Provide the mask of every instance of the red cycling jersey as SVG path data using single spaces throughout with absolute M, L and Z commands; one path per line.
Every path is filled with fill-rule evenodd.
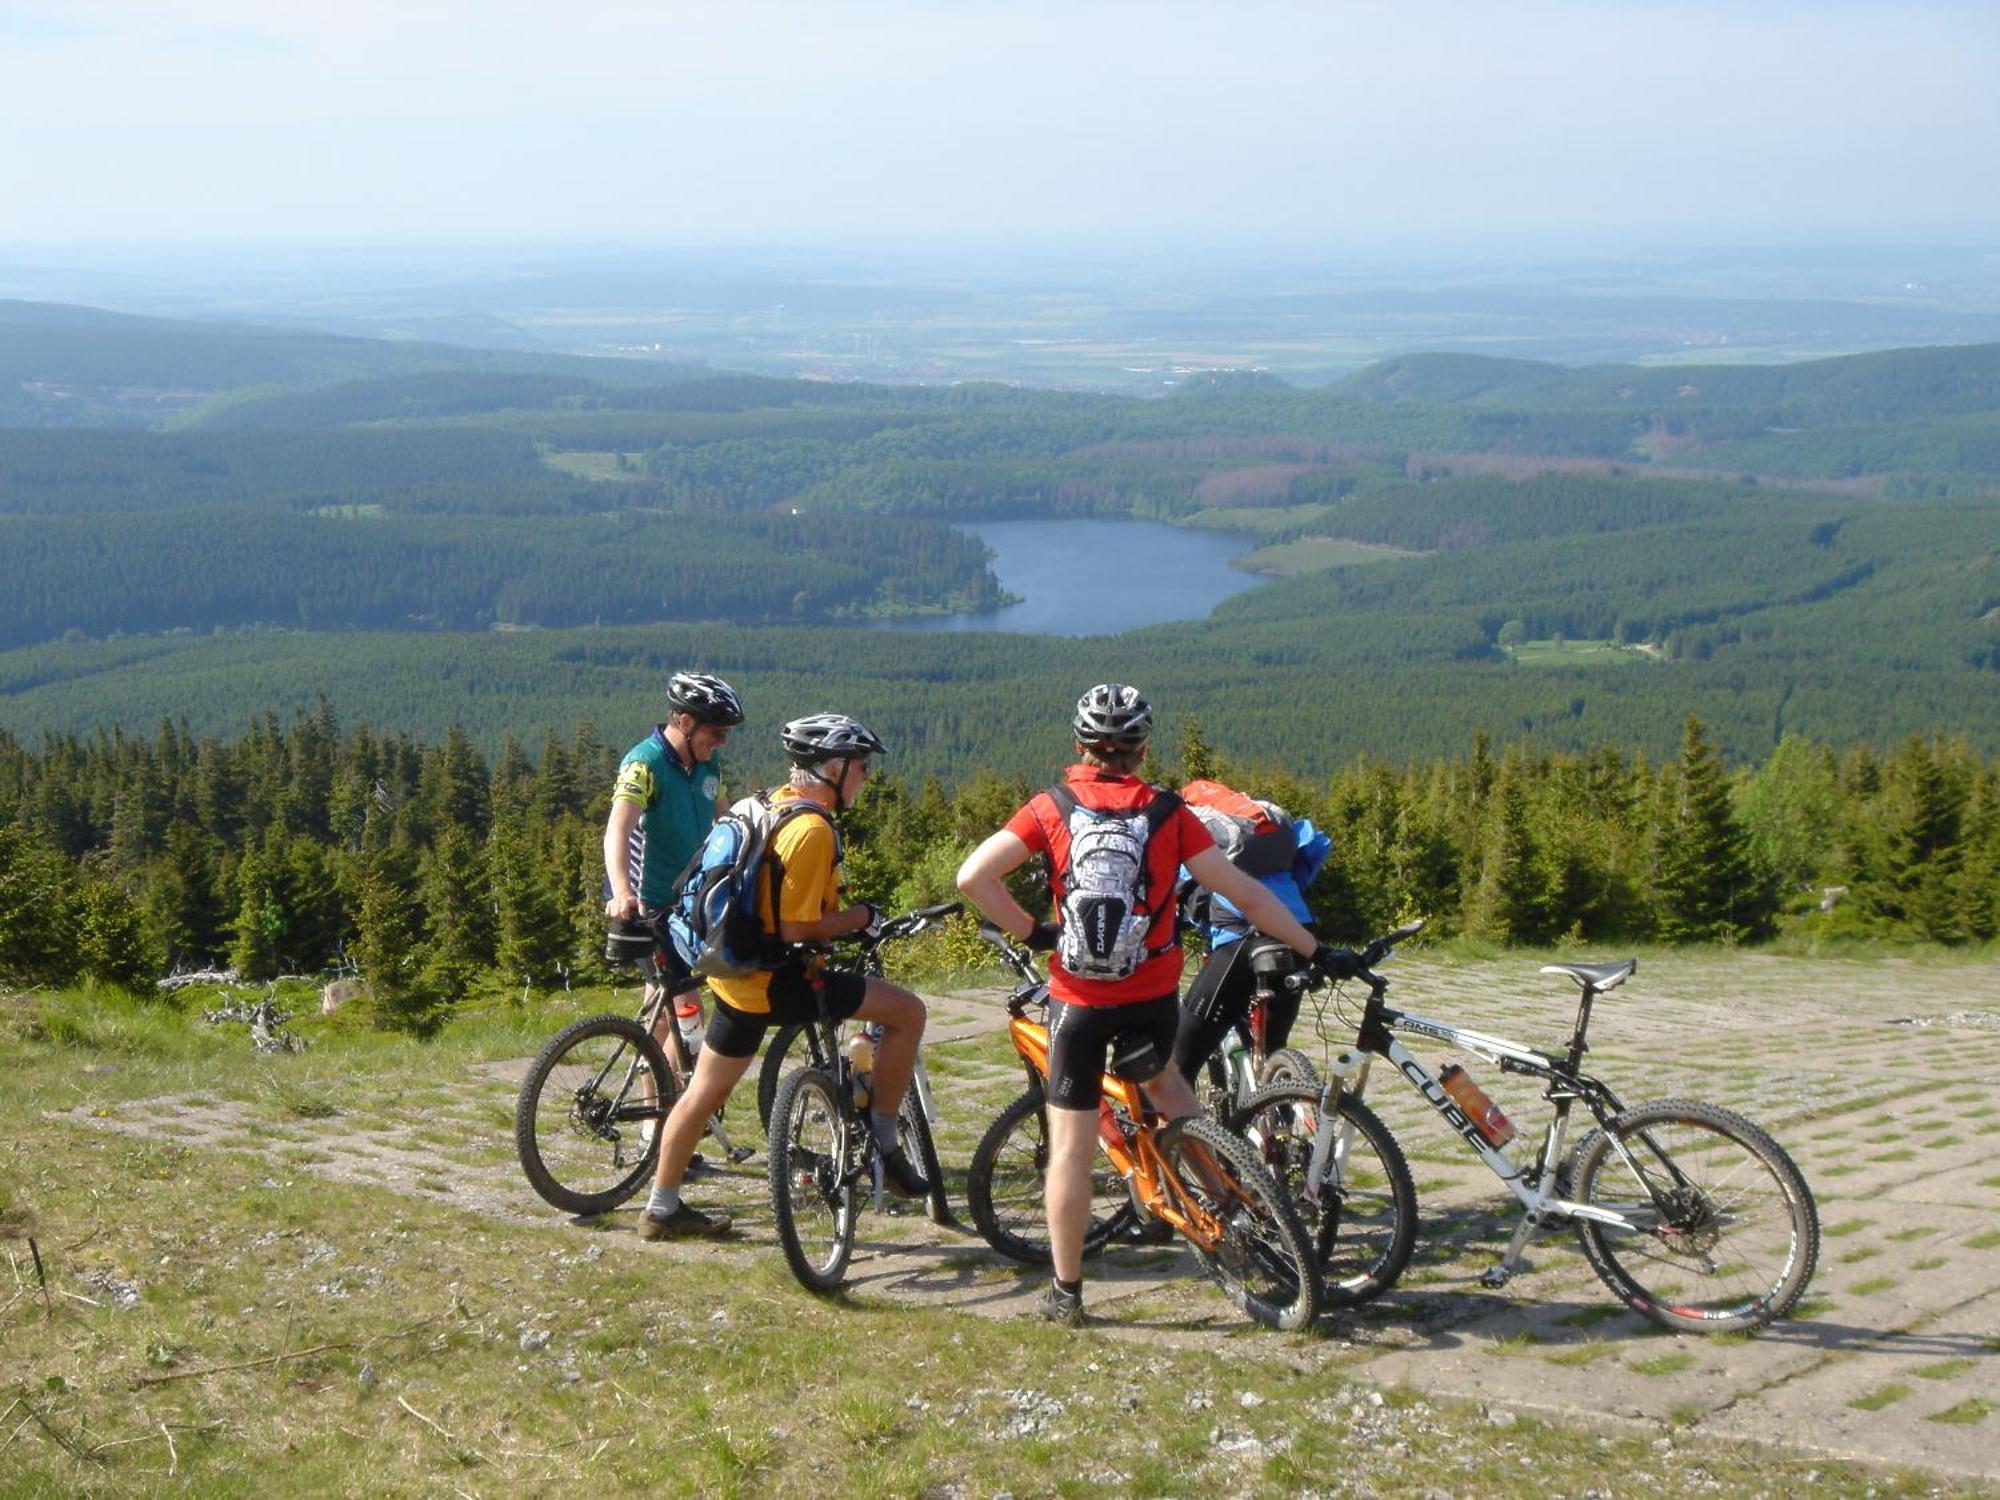
M 1142 961 L 1132 974 L 1120 980 L 1084 979 L 1069 974 L 1052 954 L 1050 992 L 1055 999 L 1084 1006 L 1125 1004 L 1177 993 L 1183 965 L 1182 949 L 1174 939 L 1176 877 L 1180 866 L 1189 857 L 1215 845 L 1198 817 L 1182 804 L 1146 841 L 1146 900 L 1152 919 L 1145 944 L 1149 950 L 1165 949 Z M 1068 824 L 1052 798 L 1045 792 L 1035 794 L 1004 826 L 1033 852 L 1049 856 L 1053 899 L 1060 910 L 1067 868 L 1069 837 Z M 1138 812 L 1150 805 L 1160 790 L 1132 775 L 1115 773 L 1085 764 L 1068 766 L 1063 781 L 1080 805 L 1099 811 Z

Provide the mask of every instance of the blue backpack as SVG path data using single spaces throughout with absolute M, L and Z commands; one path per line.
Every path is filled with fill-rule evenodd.
M 783 877 L 782 864 L 771 845 L 778 830 L 793 817 L 807 811 L 832 821 L 825 808 L 808 799 L 794 799 L 774 807 L 765 792 L 740 799 L 718 818 L 677 883 L 677 891 L 666 917 L 666 932 L 682 962 L 699 978 L 738 977 L 776 966 L 785 954 L 778 936 L 765 930 L 758 912 L 759 877 L 768 872 L 772 911 L 777 912 Z

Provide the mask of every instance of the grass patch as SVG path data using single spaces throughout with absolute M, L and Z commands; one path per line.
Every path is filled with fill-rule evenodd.
M 1857 1295 L 1868 1295 L 1891 1288 L 1897 1284 L 1897 1278 L 1889 1276 L 1877 1276 L 1858 1282 L 1848 1290 Z
M 1686 1351 L 1675 1351 L 1671 1353 L 1648 1359 L 1628 1361 L 1626 1367 L 1639 1374 L 1650 1377 L 1660 1377 L 1674 1374 L 1692 1367 L 1698 1363 L 1698 1356 Z
M 1648 659 L 1648 652 L 1610 640 L 1551 640 L 1523 641 L 1506 649 L 1511 659 L 1524 666 L 1586 666 L 1603 664 L 1640 662 Z
M 1860 1246 L 1843 1254 L 1837 1258 L 1839 1263 L 1848 1264 L 1860 1262 L 1874 1257 L 1882 1253 L 1881 1248 L 1877 1246 Z
M 1982 1398 L 1973 1397 L 1959 1402 L 1944 1410 L 1930 1415 L 1927 1420 L 1936 1423 L 1954 1425 L 1972 1425 L 1983 1421 L 1995 1409 L 1993 1403 Z
M 1885 1234 L 1884 1238 L 1893 1243 L 1902 1243 L 1921 1238 L 1934 1232 L 1930 1227 L 1919 1225 Z
M 1918 1259 L 1909 1263 L 1909 1270 L 1920 1271 L 1938 1268 L 1948 1263 L 1945 1257 L 1931 1256 Z
M 1900 1383 L 1891 1383 L 1851 1399 L 1847 1404 L 1852 1408 L 1867 1411 L 1879 1410 L 1907 1398 L 1910 1394 L 1910 1388 Z
M 1964 1242 L 1968 1247 L 1976 1249 L 1985 1249 L 2000 1245 L 2000 1228 L 1982 1231 L 1967 1237 Z
M 1822 1231 L 1823 1237 L 1830 1238 L 1841 1237 L 1854 1234 L 1873 1225 L 1875 1221 L 1867 1218 L 1855 1218 L 1841 1221 L 1824 1227 Z
M 1605 1340 L 1593 1340 L 1569 1349 L 1543 1356 L 1546 1363 L 1564 1366 L 1582 1366 L 1600 1361 L 1617 1353 L 1620 1346 Z
M 1938 1381 L 1950 1379 L 1976 1366 L 1977 1362 L 1969 1358 L 1957 1357 L 1940 1361 L 1914 1369 L 1911 1374 L 1922 1379 Z

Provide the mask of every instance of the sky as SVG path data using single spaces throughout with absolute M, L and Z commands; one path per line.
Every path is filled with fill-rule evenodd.
M 1216 242 L 1274 246 L 1607 243 L 1667 235 L 1710 242 L 1981 241 L 2000 233 L 2000 3 L 1854 0 L 1677 3 L 1673 0 L 1233 0 L 1215 4 L 1114 0 L 569 0 L 344 0 L 319 6 L 255 0 L 0 0 L 0 245 L 563 243 L 958 245 Z

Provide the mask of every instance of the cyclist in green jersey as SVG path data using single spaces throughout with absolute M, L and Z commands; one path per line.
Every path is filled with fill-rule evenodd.
M 736 692 L 718 676 L 677 671 L 668 685 L 669 718 L 624 756 L 618 772 L 603 841 L 607 894 L 604 913 L 612 922 L 655 924 L 674 896 L 675 881 L 695 855 L 714 821 L 721 788 L 721 767 L 714 755 L 745 716 Z M 700 991 L 701 983 L 681 967 L 670 943 L 661 942 L 670 971 L 663 977 L 676 998 Z M 666 1006 L 658 1023 L 663 1043 L 676 1008 Z

